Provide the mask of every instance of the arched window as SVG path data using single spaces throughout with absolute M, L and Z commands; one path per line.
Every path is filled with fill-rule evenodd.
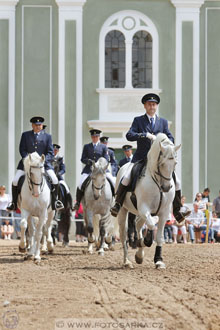
M 135 33 L 133 38 L 132 49 L 132 84 L 134 88 L 152 88 L 152 37 L 148 32 L 144 31 L 139 31 Z
M 108 33 L 105 38 L 105 88 L 125 88 L 125 37 L 120 31 L 114 30 Z

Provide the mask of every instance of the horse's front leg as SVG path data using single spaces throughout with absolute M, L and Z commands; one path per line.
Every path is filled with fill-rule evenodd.
M 128 250 L 126 241 L 127 239 L 127 227 L 126 223 L 127 213 L 128 211 L 123 207 L 122 207 L 118 215 L 118 220 L 119 228 L 120 238 L 122 245 L 124 253 L 124 266 L 129 268 L 133 268 L 132 262 L 129 260 L 128 255 Z
M 102 216 L 99 223 L 101 225 L 99 226 L 100 228 L 99 232 L 100 236 L 100 247 L 98 251 L 98 254 L 102 256 L 104 256 L 104 249 L 106 244 L 105 241 L 106 230 L 106 226 L 108 223 L 110 219 L 110 212 L 106 215 Z
M 143 262 L 144 256 L 144 249 L 145 245 L 144 242 L 142 229 L 144 224 L 145 224 L 145 219 L 144 219 L 139 216 L 138 216 L 136 220 L 136 227 L 138 239 L 137 244 L 138 249 L 135 255 L 135 259 L 136 263 L 141 264 Z
M 26 235 L 27 223 L 27 219 L 29 215 L 29 212 L 25 210 L 22 209 L 21 212 L 21 217 L 22 219 L 20 223 L 21 229 L 21 237 L 19 245 L 19 251 L 23 253 L 27 252 L 26 251 Z
M 88 242 L 90 243 L 94 243 L 95 239 L 95 236 L 93 234 L 93 212 L 89 209 L 86 210 L 87 224 L 88 238 Z
M 39 218 L 39 221 L 37 227 L 37 229 L 35 233 L 35 242 L 36 246 L 34 259 L 36 263 L 40 262 L 41 259 L 40 254 L 40 245 L 42 234 L 42 230 L 44 225 L 46 221 L 47 216 L 47 212 L 45 209 Z
M 160 217 L 160 219 L 158 223 L 158 228 L 156 238 L 157 245 L 155 250 L 154 261 L 155 265 L 157 269 L 162 269 L 166 268 L 164 261 L 163 263 L 162 252 L 162 248 L 164 237 L 164 227 L 166 222 L 168 218 L 169 217 Z
M 51 234 L 52 230 L 52 223 L 55 213 L 55 212 L 56 211 L 52 210 L 48 212 L 48 219 L 46 223 L 45 229 L 46 229 L 47 244 L 47 248 L 49 253 L 53 253 L 54 248 L 53 239 Z
M 35 242 L 34 238 L 35 232 L 35 219 L 31 216 L 29 216 L 28 219 L 28 239 L 29 249 L 27 258 L 30 259 L 34 256 L 35 250 Z

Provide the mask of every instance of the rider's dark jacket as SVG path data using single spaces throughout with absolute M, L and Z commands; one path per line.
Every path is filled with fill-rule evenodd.
M 56 174 L 59 181 L 64 179 L 63 178 L 62 175 L 66 172 L 65 163 L 64 165 L 63 157 L 56 155 L 58 156 L 54 156 L 52 163 L 52 166 L 53 164 L 55 174 Z
M 135 117 L 131 126 L 129 130 L 126 135 L 127 140 L 130 141 L 137 141 L 137 148 L 132 159 L 132 163 L 136 163 L 134 162 L 144 159 L 147 155 L 147 154 L 151 147 L 151 141 L 150 139 L 146 137 L 147 133 L 148 132 L 152 134 L 157 135 L 158 133 L 162 133 L 166 134 L 169 139 L 174 143 L 174 139 L 171 133 L 168 128 L 168 122 L 166 119 L 156 116 L 155 123 L 153 131 L 151 125 L 151 124 L 147 115 L 145 113 L 144 115 L 137 117 Z
M 51 163 L 54 156 L 53 149 L 52 140 L 51 135 L 47 133 L 43 130 L 41 131 L 37 134 L 35 134 L 33 130 L 31 131 L 27 131 L 23 133 L 22 134 L 19 147 L 20 154 L 22 158 L 19 163 L 17 169 L 24 170 L 23 161 L 24 158 L 30 153 L 32 153 L 36 151 L 40 156 L 43 154 L 45 155 L 45 168 L 46 170 L 50 169 L 54 169 Z
M 105 144 L 100 143 L 99 142 L 95 148 L 93 147 L 93 143 L 89 143 L 89 144 L 84 145 L 81 160 L 81 162 L 86 165 L 83 169 L 82 174 L 85 173 L 89 174 L 93 171 L 91 170 L 92 160 L 96 162 L 97 162 L 99 158 L 104 157 L 108 162 L 109 160 L 108 150 Z

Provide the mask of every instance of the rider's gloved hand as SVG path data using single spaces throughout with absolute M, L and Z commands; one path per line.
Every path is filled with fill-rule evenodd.
M 153 141 L 156 139 L 156 136 L 148 132 L 147 134 L 147 138 L 148 138 Z
M 87 165 L 91 166 L 93 163 L 94 162 L 90 159 L 88 159 Z

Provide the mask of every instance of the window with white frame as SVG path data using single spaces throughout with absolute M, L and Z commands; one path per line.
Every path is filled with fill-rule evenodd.
M 99 76 L 100 84 L 99 89 L 117 88 L 134 89 L 140 88 L 158 89 L 158 55 L 159 51 L 158 44 L 159 46 L 157 29 L 151 20 L 145 15 L 136 11 L 128 11 L 130 10 L 118 12 L 107 19 L 102 28 L 100 34 L 100 69 Z

